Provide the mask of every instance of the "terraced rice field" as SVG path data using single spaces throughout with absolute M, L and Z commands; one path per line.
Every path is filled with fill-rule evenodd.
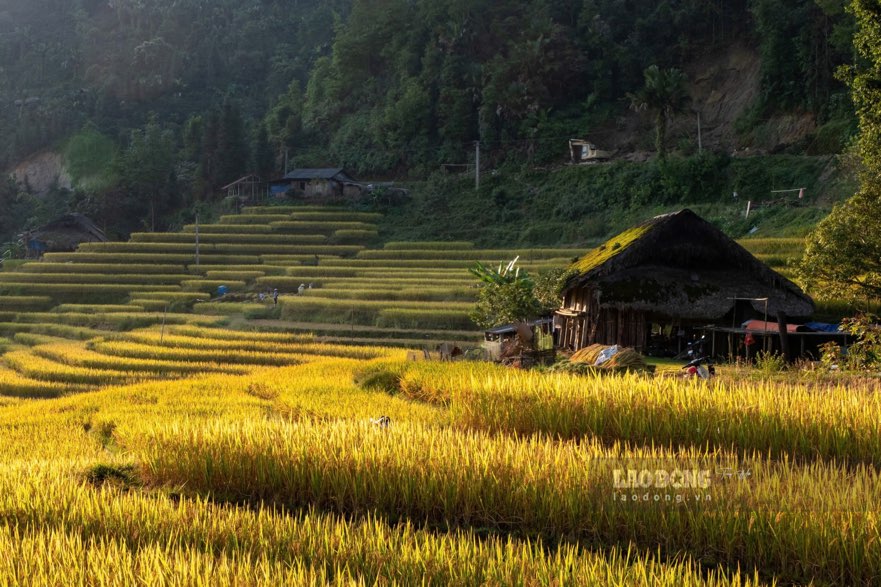
M 246 321 L 259 321 L 260 327 L 313 332 L 329 342 L 344 341 L 361 345 L 379 342 L 421 348 L 447 341 L 473 347 L 480 338 L 468 315 L 476 296 L 475 281 L 467 270 L 476 260 L 495 264 L 519 256 L 521 266 L 532 271 L 565 266 L 584 251 L 580 249 L 482 250 L 467 242 L 393 242 L 377 245 L 377 214 L 313 207 L 275 206 L 244 209 L 241 214 L 220 217 L 217 223 L 200 225 L 197 256 L 195 225 L 176 233 L 135 233 L 128 243 L 87 243 L 74 253 L 48 253 L 42 261 L 17 264 L 0 274 L 0 333 L 33 332 L 30 324 L 52 323 L 55 335 L 66 336 L 64 326 L 103 330 L 127 330 L 158 324 L 179 324 L 187 320 L 186 313 L 211 314 L 221 321 L 243 316 Z M 785 275 L 790 271 L 789 263 L 801 252 L 799 239 L 747 239 L 742 244 Z M 238 303 L 216 299 L 219 287 L 240 295 Z M 277 288 L 281 292 L 278 307 L 265 295 Z M 301 284 L 306 288 L 302 295 L 297 294 Z
M 754 585 L 781 583 L 872 584 L 881 572 L 879 541 L 881 391 L 871 382 L 821 389 L 794 383 L 758 384 L 721 378 L 710 385 L 637 375 L 601 377 L 515 372 L 488 364 L 411 362 L 402 349 L 322 344 L 303 334 L 234 331 L 191 324 L 140 329 L 80 342 L 16 334 L 7 357 L 20 371 L 0 370 L 0 552 L 0 579 L 19 583 L 56 584 L 77 576 L 86 584 L 107 573 L 137 582 L 263 584 L 487 584 Z M 621 471 L 699 471 L 701 483 L 687 486 L 655 485 L 635 491 L 621 486 Z M 380 414 L 391 418 L 388 427 L 374 424 Z
M 778 272 L 787 277 L 792 278 L 794 274 L 793 265 L 802 257 L 804 250 L 804 238 L 746 238 L 739 243 L 760 260 Z
M 199 228 L 203 246 L 220 245 L 214 252 L 188 250 L 191 232 L 137 235 L 124 246 L 105 246 L 16 265 L 0 281 L 0 584 L 475 585 L 872 585 L 881 582 L 881 391 L 876 380 L 844 381 L 839 385 L 741 380 L 723 376 L 710 383 L 637 375 L 603 377 L 512 371 L 490 364 L 414 362 L 403 346 L 421 346 L 432 340 L 475 340 L 467 314 L 475 293 L 466 269 L 476 260 L 499 262 L 521 254 L 532 270 L 563 264 L 579 250 L 481 251 L 469 243 L 389 243 L 375 249 L 376 216 L 320 209 L 256 208 Z M 279 308 L 267 300 L 221 301 L 213 295 L 221 283 L 248 295 L 279 287 Z M 756 240 L 744 243 L 760 255 L 790 256 L 797 243 Z M 314 286 L 298 296 L 299 283 Z
M 246 320 L 273 319 L 276 327 L 317 333 L 329 341 L 345 340 L 362 345 L 377 342 L 415 347 L 432 346 L 447 341 L 473 346 L 480 337 L 467 315 L 477 291 L 467 269 L 477 260 L 494 264 L 520 256 L 523 267 L 533 270 L 564 265 L 583 251 L 579 249 L 481 250 L 466 242 L 393 242 L 378 246 L 377 214 L 316 207 L 254 207 L 198 227 L 198 249 L 195 225 L 175 233 L 135 233 L 126 243 L 87 243 L 73 253 L 48 253 L 42 261 L 20 264 L 0 273 L 0 323 L 46 323 L 123 331 L 162 322 L 179 324 L 187 312 L 214 314 L 221 318 L 242 315 Z M 216 299 L 220 288 L 239 295 L 238 302 Z M 278 288 L 281 304 L 273 305 L 265 295 Z M 128 312 L 119 309 L 123 304 L 132 307 Z M 301 284 L 307 288 L 301 296 L 298 292 Z M 15 333 L 14 327 L 5 326 L 5 331 Z

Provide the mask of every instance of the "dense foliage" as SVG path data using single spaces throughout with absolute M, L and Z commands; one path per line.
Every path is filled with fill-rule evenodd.
M 626 111 L 626 95 L 644 89 L 644 71 L 650 66 L 682 69 L 703 54 L 741 43 L 762 47 L 765 99 L 755 108 L 755 120 L 774 109 L 812 110 L 821 123 L 850 108 L 831 72 L 849 58 L 849 21 L 836 0 L 737 1 L 673 0 L 506 0 L 502 2 L 451 0 L 349 0 L 285 2 L 279 0 L 217 1 L 207 5 L 200 0 L 112 1 L 11 0 L 0 12 L 0 135 L 0 165 L 9 166 L 46 147 L 64 152 L 78 194 L 59 194 L 61 206 L 78 207 L 101 218 L 116 232 L 169 223 L 195 200 L 215 195 L 218 187 L 253 170 L 268 178 L 282 172 L 285 165 L 342 165 L 361 175 L 419 177 L 443 163 L 470 162 L 474 141 L 480 141 L 490 166 L 508 161 L 542 164 L 560 161 L 560 140 L 589 131 Z M 160 180 L 162 193 L 144 203 L 144 192 L 127 185 L 126 154 L 139 147 L 133 141 L 154 131 L 168 138 L 173 174 Z M 14 222 L 19 227 L 33 216 Z
M 850 85 L 860 124 L 860 136 L 856 147 L 863 165 L 860 174 L 861 189 L 855 196 L 835 208 L 831 214 L 820 223 L 809 239 L 801 268 L 803 279 L 815 290 L 832 297 L 880 298 L 881 294 L 881 8 L 875 1 L 853 0 L 851 7 L 860 25 L 854 43 L 861 59 L 855 67 L 841 72 Z

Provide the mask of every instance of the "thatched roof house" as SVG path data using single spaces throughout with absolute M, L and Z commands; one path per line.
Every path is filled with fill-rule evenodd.
M 74 213 L 65 215 L 41 227 L 23 234 L 22 236 L 27 248 L 28 257 L 37 257 L 46 252 L 61 252 L 74 251 L 82 242 L 104 242 L 108 240 L 103 231 L 92 221 L 82 214 Z
M 684 329 L 711 324 L 738 324 L 745 319 L 767 315 L 774 319 L 780 311 L 791 317 L 809 317 L 814 311 L 813 301 L 796 285 L 764 264 L 721 231 L 688 209 L 656 217 L 625 231 L 587 254 L 571 266 L 574 274 L 565 287 L 562 306 L 556 313 L 560 347 L 577 349 L 594 343 L 619 344 L 645 350 L 652 332 L 681 335 Z

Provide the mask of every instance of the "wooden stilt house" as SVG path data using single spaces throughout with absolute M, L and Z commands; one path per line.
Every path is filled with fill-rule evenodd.
M 715 324 L 730 326 L 751 318 L 777 319 L 779 312 L 793 318 L 809 317 L 814 311 L 813 301 L 796 285 L 764 264 L 718 229 L 688 209 L 659 216 L 625 231 L 587 254 L 572 266 L 573 273 L 564 290 L 562 304 L 555 317 L 558 347 L 576 350 L 594 343 L 623 345 L 645 352 L 653 339 L 664 338 L 675 347 L 691 329 Z

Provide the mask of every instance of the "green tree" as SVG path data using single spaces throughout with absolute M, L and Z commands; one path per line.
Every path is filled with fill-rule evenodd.
M 253 151 L 254 155 L 254 162 L 253 169 L 260 178 L 265 181 L 272 179 L 272 176 L 275 171 L 275 155 L 269 140 L 268 132 L 265 124 L 260 124 L 257 129 L 255 138 Z
M 175 141 L 171 132 L 162 128 L 154 116 L 143 129 L 133 131 L 128 145 L 115 162 L 116 174 L 119 178 L 119 200 L 114 205 L 131 213 L 131 218 L 141 219 L 151 230 L 156 231 L 158 218 L 176 204 Z
M 224 102 L 221 112 L 217 134 L 217 151 L 216 155 L 217 171 L 216 183 L 212 187 L 216 188 L 242 177 L 247 171 L 249 163 L 249 151 L 242 117 L 239 108 L 228 98 Z
M 503 324 L 526 321 L 538 317 L 542 312 L 542 305 L 536 298 L 534 292 L 534 282 L 527 272 L 516 267 L 517 258 L 505 266 L 500 265 L 497 270 L 478 263 L 469 271 L 481 281 L 477 304 L 471 314 L 472 321 L 484 328 L 489 328 Z
M 860 59 L 857 65 L 839 72 L 850 87 L 859 120 L 860 134 L 856 147 L 863 165 L 860 174 L 860 191 L 850 199 L 834 208 L 828 217 L 819 223 L 807 240 L 805 253 L 799 267 L 799 274 L 806 287 L 822 296 L 836 297 L 881 298 L 881 7 L 876 0 L 852 0 L 850 8 L 859 25 L 853 42 Z
M 689 101 L 685 87 L 686 77 L 684 73 L 674 68 L 661 70 L 657 65 L 653 65 L 644 70 L 644 87 L 638 91 L 627 95 L 632 109 L 637 112 L 645 112 L 653 117 L 655 126 L 655 147 L 659 157 L 663 158 L 666 154 L 666 140 L 669 121 L 675 115 L 684 111 Z

